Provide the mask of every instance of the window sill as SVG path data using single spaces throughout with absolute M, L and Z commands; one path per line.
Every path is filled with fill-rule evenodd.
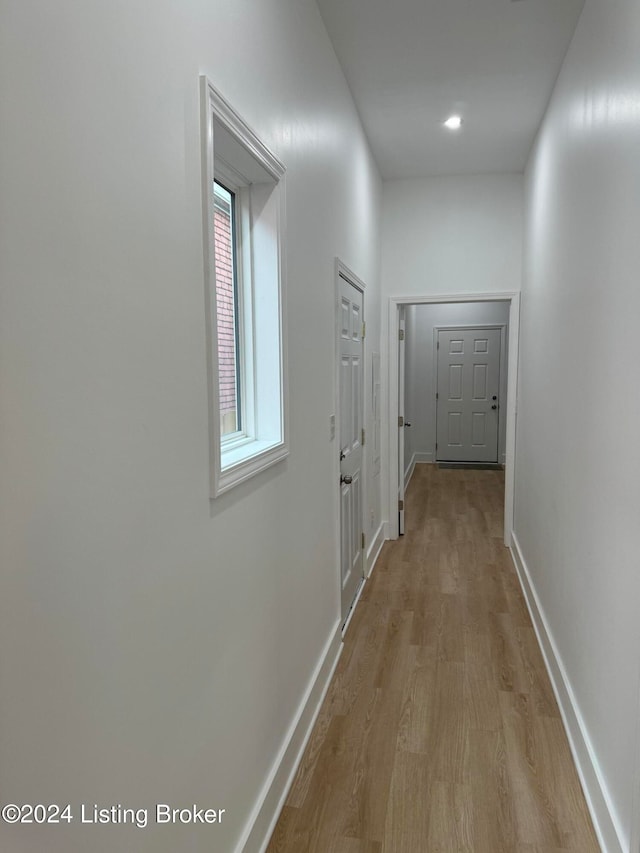
M 252 455 L 252 451 L 246 452 L 248 444 L 252 447 L 256 440 L 242 432 L 238 432 L 230 436 L 225 436 L 221 443 L 222 463 L 223 468 L 230 464 L 234 464 L 235 459 L 239 450 L 241 456 L 248 455 Z M 227 458 L 231 461 L 228 463 L 225 461 Z
M 216 487 L 214 497 L 217 497 L 261 472 L 267 468 L 281 461 L 288 456 L 288 446 L 282 441 L 254 440 L 223 451 L 221 457 L 221 470 Z

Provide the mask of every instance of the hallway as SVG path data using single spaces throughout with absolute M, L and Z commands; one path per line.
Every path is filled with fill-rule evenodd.
M 501 544 L 504 474 L 498 471 L 442 470 L 433 465 L 417 465 L 407 495 L 407 534 L 385 545 L 347 631 L 344 650 L 293 785 L 268 848 L 268 853 L 489 853 L 553 853 L 566 850 L 587 853 L 598 849 L 558 710 L 508 551 Z

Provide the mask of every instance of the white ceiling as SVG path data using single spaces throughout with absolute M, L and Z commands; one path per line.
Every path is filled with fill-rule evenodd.
M 379 167 L 384 179 L 450 174 L 523 171 L 527 157 L 585 0 L 383 0 L 316 0 L 352 92 Z M 464 116 L 463 128 L 455 133 L 442 128 L 442 122 L 454 111 Z

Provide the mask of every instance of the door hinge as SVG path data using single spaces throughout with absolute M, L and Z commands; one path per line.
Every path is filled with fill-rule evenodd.
M 365 548 L 365 536 L 364 532 L 362 532 L 361 537 L 361 545 L 363 551 Z
M 439 398 L 439 394 L 440 393 L 436 392 L 436 400 L 440 399 Z
M 403 500 L 399 500 L 398 503 L 398 510 L 400 511 L 404 511 L 404 502 Z
M 398 427 L 403 427 L 404 425 L 404 420 L 403 416 L 398 416 Z
M 435 448 L 437 452 L 438 447 L 438 443 L 436 441 Z
M 440 343 L 438 340 L 437 345 L 437 346 L 438 351 L 440 347 Z
M 362 327 L 362 339 L 365 339 L 366 331 L 366 322 L 363 322 Z
M 363 427 L 361 430 L 361 446 L 364 446 L 365 444 L 365 430 Z
M 399 331 L 399 339 L 400 341 L 404 341 L 405 339 L 405 331 L 401 329 Z

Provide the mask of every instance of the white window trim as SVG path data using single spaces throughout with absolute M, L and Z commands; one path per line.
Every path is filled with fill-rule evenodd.
M 285 281 L 282 245 L 284 240 L 284 166 L 205 77 L 201 76 L 203 215 L 207 327 L 211 499 L 216 498 L 288 456 L 288 407 L 285 327 Z M 277 219 L 275 255 L 271 260 L 275 262 L 276 273 L 278 342 L 279 425 L 278 436 L 265 434 L 264 398 L 255 382 L 261 334 L 255 323 L 254 285 L 258 274 L 256 252 L 253 236 L 253 224 L 251 204 L 252 183 L 215 154 L 214 126 L 221 126 L 239 145 L 265 177 L 264 182 L 273 187 Z M 241 383 L 243 429 L 224 440 L 221 435 L 219 408 L 219 386 L 214 235 L 212 226 L 214 205 L 213 181 L 216 176 L 223 183 L 230 182 L 237 195 L 236 249 L 238 264 L 238 301 L 240 337 Z

